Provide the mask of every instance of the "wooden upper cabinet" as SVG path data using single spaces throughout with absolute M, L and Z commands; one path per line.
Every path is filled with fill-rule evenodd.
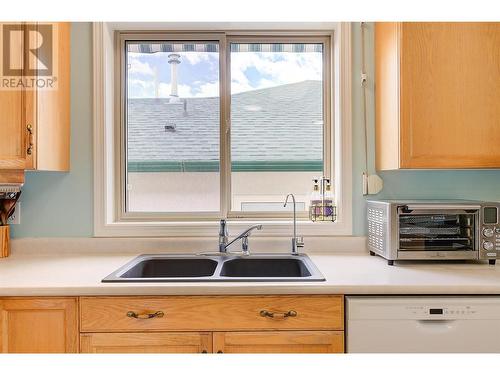
M 32 154 L 28 158 L 28 169 L 55 171 L 69 171 L 70 165 L 70 23 L 51 23 L 53 33 L 54 49 L 53 59 L 54 89 L 41 89 L 33 91 L 32 102 L 28 100 L 27 117 L 32 119 L 29 123 L 33 124 L 34 134 L 33 132 L 34 142 Z M 34 34 L 38 37 L 43 34 Z
M 78 353 L 78 325 L 77 302 L 76 298 L 0 298 L 0 353 Z
M 376 99 L 376 165 L 379 170 L 391 169 L 434 168 L 452 169 L 459 168 L 500 168 L 500 23 L 376 23 L 375 29 Z
M 3 80 L 11 77 L 15 82 L 24 82 L 16 88 L 0 87 L 0 170 L 14 169 L 19 170 L 29 169 L 57 171 L 68 171 L 70 158 L 69 148 L 70 144 L 70 23 L 41 23 L 37 24 L 27 23 L 0 23 L 2 34 L 9 35 L 10 46 L 9 61 L 22 75 L 6 75 L 6 66 L 0 74 Z M 48 77 L 38 68 L 45 63 L 52 71 Z M 8 32 L 11 27 L 20 27 L 15 33 Z M 38 47 L 47 45 L 51 47 L 37 49 L 37 55 L 33 52 Z
M 27 137 L 25 103 L 26 99 L 24 89 L 10 89 L 2 84 L 0 87 L 0 169 L 25 169 L 26 165 L 26 141 Z M 21 66 L 24 59 L 24 42 L 23 38 L 18 38 L 17 43 L 12 43 L 9 49 L 9 62 L 14 66 Z M 5 63 L 2 63 L 2 71 L 0 74 L 2 79 L 7 79 Z M 0 35 L 3 41 L 3 26 L 6 24 L 0 23 Z M 14 23 L 10 24 L 22 28 L 22 23 Z

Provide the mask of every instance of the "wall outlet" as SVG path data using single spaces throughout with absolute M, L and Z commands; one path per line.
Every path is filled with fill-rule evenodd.
M 22 203 L 18 202 L 16 204 L 15 210 L 11 217 L 8 219 L 7 224 L 11 225 L 14 224 L 20 224 L 21 216 L 21 204 Z

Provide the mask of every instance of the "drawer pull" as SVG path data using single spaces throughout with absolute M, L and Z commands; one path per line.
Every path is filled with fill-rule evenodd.
M 29 124 L 27 125 L 28 137 L 28 146 L 27 151 L 26 151 L 28 155 L 31 155 L 33 150 L 33 128 L 31 124 Z
M 297 316 L 297 312 L 293 310 L 287 311 L 289 312 L 279 313 L 272 312 L 265 310 L 261 310 L 260 312 L 260 316 L 275 319 L 283 320 L 289 317 L 295 317 Z
M 132 311 L 128 311 L 126 315 L 131 318 L 138 319 L 144 319 L 161 318 L 165 315 L 163 311 L 158 311 L 154 313 L 137 314 L 137 313 Z

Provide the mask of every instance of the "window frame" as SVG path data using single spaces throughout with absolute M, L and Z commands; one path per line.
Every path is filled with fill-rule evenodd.
M 224 141 L 225 117 L 226 97 L 221 94 L 226 86 L 225 75 L 222 70 L 226 68 L 223 62 L 226 54 L 226 38 L 224 33 L 182 32 L 126 32 L 116 31 L 117 48 L 115 53 L 116 69 L 117 76 L 116 81 L 116 87 L 119 93 L 115 105 L 118 109 L 116 114 L 118 125 L 120 151 L 116 158 L 117 165 L 116 188 L 115 194 L 117 198 L 116 213 L 119 219 L 125 221 L 202 221 L 213 220 L 224 216 L 222 197 L 224 178 L 224 163 L 222 153 L 225 146 Z M 125 112 L 126 70 L 125 48 L 126 42 L 135 40 L 140 41 L 161 41 L 166 40 L 174 42 L 193 41 L 217 42 L 219 46 L 219 91 L 220 95 L 219 154 L 220 196 L 221 202 L 219 211 L 209 212 L 127 212 L 126 208 L 127 154 L 127 133 Z
M 117 31 L 116 36 L 119 46 L 116 57 L 116 71 L 120 72 L 117 83 L 120 94 L 119 103 L 116 104 L 119 109 L 120 137 L 120 149 L 117 182 L 117 195 L 119 199 L 117 206 L 119 219 L 132 221 L 155 219 L 161 221 L 170 221 L 211 220 L 222 217 L 231 219 L 250 220 L 260 219 L 277 220 L 289 217 L 289 212 L 261 211 L 253 211 L 249 212 L 232 210 L 231 157 L 231 56 L 230 47 L 231 43 L 307 43 L 323 45 L 322 78 L 323 101 L 322 105 L 324 122 L 323 129 L 323 165 L 325 177 L 330 178 L 334 175 L 332 164 L 333 156 L 332 147 L 334 143 L 332 138 L 331 103 L 331 93 L 333 86 L 331 79 L 331 33 L 304 33 L 296 34 L 260 31 L 249 33 L 231 33 L 227 32 L 211 33 L 183 33 L 169 32 L 164 33 L 136 32 L 123 32 Z M 127 189 L 127 134 L 126 111 L 126 44 L 130 41 L 138 41 L 151 42 L 159 41 L 176 42 L 188 41 L 193 42 L 217 42 L 219 46 L 219 104 L 220 108 L 219 147 L 220 210 L 212 212 L 133 212 L 127 211 Z M 296 215 L 302 219 L 308 219 L 308 213 L 300 211 Z
M 229 67 L 229 41 L 248 41 L 257 38 L 259 42 L 286 40 L 297 43 L 302 38 L 313 44 L 315 39 L 325 43 L 323 70 L 325 91 L 323 108 L 325 121 L 324 142 L 331 142 L 331 147 L 324 147 L 324 151 L 333 150 L 331 155 L 325 158 L 325 174 L 336 176 L 335 181 L 339 217 L 336 223 L 312 223 L 301 220 L 301 234 L 318 236 L 352 235 L 351 150 L 351 88 L 350 23 L 336 23 L 325 29 L 324 24 L 292 24 L 286 28 L 274 27 L 265 28 L 258 24 L 242 24 L 243 30 L 224 28 L 224 24 L 214 24 L 213 31 L 206 24 L 193 26 L 176 24 L 175 32 L 166 24 L 94 23 L 94 231 L 94 236 L 213 236 L 220 218 L 226 213 L 233 229 L 244 228 L 251 222 L 256 221 L 266 224 L 266 235 L 289 236 L 289 213 L 249 212 L 229 211 L 231 197 L 230 190 L 230 155 L 220 155 L 221 199 L 221 211 L 213 213 L 169 213 L 125 213 L 123 166 L 119 163 L 125 146 L 122 122 L 123 106 L 121 80 L 124 69 L 116 69 L 116 64 L 122 64 L 120 38 L 126 35 L 128 41 L 132 36 L 139 40 L 153 40 L 154 35 L 159 40 L 194 40 L 219 41 L 219 84 L 225 89 L 220 92 L 221 107 L 220 150 L 230 154 L 226 131 L 229 125 L 230 73 L 223 70 Z M 332 164 L 333 152 L 336 158 Z
M 322 97 L 323 101 L 323 173 L 325 177 L 330 178 L 334 176 L 333 163 L 332 164 L 334 143 L 332 130 L 333 122 L 331 117 L 332 109 L 332 96 L 333 86 L 331 70 L 332 69 L 331 56 L 331 41 L 334 37 L 332 32 L 301 33 L 297 34 L 289 32 L 254 32 L 232 33 L 226 35 L 226 56 L 227 60 L 226 64 L 227 72 L 227 87 L 224 93 L 227 102 L 230 103 L 231 89 L 230 91 L 231 79 L 230 47 L 231 43 L 301 43 L 321 43 L 324 47 L 323 53 L 322 70 L 323 93 Z M 231 209 L 232 193 L 231 188 L 231 145 L 230 141 L 231 131 L 230 114 L 228 112 L 225 131 L 227 135 L 228 153 L 225 157 L 228 165 L 226 171 L 228 182 L 225 188 L 225 199 L 228 206 L 227 213 L 227 218 L 231 219 L 246 220 L 264 219 L 277 220 L 290 217 L 290 213 L 286 212 L 258 211 L 235 211 Z M 297 213 L 297 217 L 301 219 L 308 219 L 308 213 L 302 211 Z

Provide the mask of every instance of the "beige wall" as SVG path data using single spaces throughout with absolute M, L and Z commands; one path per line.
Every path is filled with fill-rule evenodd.
M 163 212 L 206 211 L 219 211 L 219 173 L 211 172 L 155 172 L 143 173 L 129 173 L 128 188 L 128 211 Z M 318 172 L 234 172 L 232 184 L 233 198 L 232 205 L 235 210 L 240 209 L 242 201 L 269 202 L 282 202 L 288 193 L 294 193 L 298 202 L 307 202 L 312 186 L 312 179 L 319 176 Z

